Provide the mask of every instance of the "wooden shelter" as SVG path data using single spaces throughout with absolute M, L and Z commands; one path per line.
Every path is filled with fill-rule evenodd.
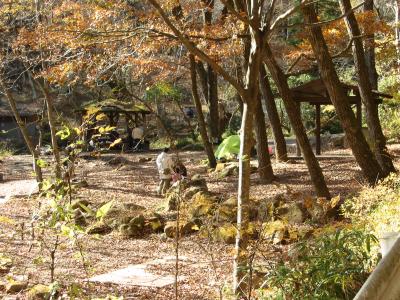
M 142 105 L 121 101 L 114 99 L 105 99 L 107 100 L 93 102 L 85 104 L 80 111 L 81 113 L 82 122 L 84 121 L 84 117 L 88 112 L 92 111 L 94 112 L 91 118 L 97 123 L 101 122 L 113 127 L 119 127 L 117 126 L 124 122 L 124 128 L 126 136 L 123 142 L 127 147 L 132 147 L 133 140 L 131 134 L 133 128 L 141 126 L 145 130 L 147 126 L 147 120 L 146 116 L 152 113 Z M 87 131 L 84 138 L 86 141 L 90 140 L 95 133 L 96 133 L 93 128 Z M 108 119 L 98 118 L 99 115 L 105 115 Z
M 321 105 L 332 105 L 332 102 L 330 98 L 326 87 L 322 79 L 316 79 L 293 88 L 291 90 L 295 101 L 300 107 L 302 102 L 307 102 L 311 105 L 314 105 L 316 114 L 315 125 L 316 153 L 317 155 L 321 155 Z M 356 105 L 356 115 L 360 128 L 362 123 L 362 104 L 358 86 L 342 83 L 342 86 L 348 96 L 351 105 Z M 375 96 L 375 100 L 379 105 L 383 102 L 382 98 L 392 98 L 392 96 L 387 94 L 381 93 L 377 91 L 373 91 L 373 95 Z

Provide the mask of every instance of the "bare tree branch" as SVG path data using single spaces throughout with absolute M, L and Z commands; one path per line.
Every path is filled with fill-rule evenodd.
M 158 3 L 157 1 L 153 0 L 148 0 L 158 12 L 164 21 L 167 25 L 187 49 L 191 53 L 196 56 L 201 60 L 209 64 L 213 69 L 216 72 L 220 75 L 233 86 L 234 86 L 240 95 L 245 96 L 246 92 L 244 88 L 237 82 L 235 78 L 230 75 L 217 63 L 195 45 L 181 32 L 179 30 L 171 21 L 165 12 Z

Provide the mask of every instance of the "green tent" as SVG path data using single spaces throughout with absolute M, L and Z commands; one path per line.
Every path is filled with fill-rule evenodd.
M 239 154 L 240 148 L 240 136 L 238 135 L 232 135 L 223 140 L 223 141 L 216 150 L 215 155 L 217 159 L 225 158 L 229 159 L 235 157 Z

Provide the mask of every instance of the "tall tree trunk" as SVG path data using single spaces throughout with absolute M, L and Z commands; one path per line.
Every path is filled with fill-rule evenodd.
M 379 117 L 378 108 L 378 104 L 372 92 L 372 86 L 369 77 L 368 67 L 365 58 L 362 41 L 356 37 L 361 36 L 361 32 L 351 6 L 350 0 L 340 0 L 342 11 L 346 16 L 345 21 L 350 38 L 355 38 L 353 42 L 353 54 L 357 75 L 358 73 L 359 90 L 361 98 L 366 108 L 367 116 L 367 122 L 370 134 L 374 145 L 373 149 L 377 160 L 383 171 L 383 176 L 387 176 L 390 172 L 394 172 L 396 171 L 391 158 L 386 147 L 386 139 L 383 133 Z
M 57 140 L 57 135 L 56 118 L 54 110 L 54 104 L 53 97 L 46 82 L 42 83 L 37 81 L 42 90 L 43 94 L 44 94 L 47 107 L 47 111 L 48 119 L 50 130 L 52 144 L 52 148 L 53 154 L 55 161 L 55 175 L 57 179 L 62 179 L 61 168 L 61 161 L 58 143 Z
M 208 137 L 206 125 L 203 114 L 202 109 L 200 98 L 198 94 L 198 89 L 196 71 L 196 64 L 194 56 L 190 53 L 190 66 L 191 82 L 192 94 L 196 109 L 197 116 L 199 125 L 199 129 L 202 139 L 203 144 L 208 158 L 209 165 L 212 169 L 216 167 L 216 161 L 213 149 Z
M 0 78 L 0 87 L 4 92 L 13 113 L 14 117 L 24 139 L 30 153 L 31 153 L 33 160 L 33 168 L 36 178 L 36 180 L 39 186 L 39 189 L 41 189 L 41 184 L 43 181 L 42 169 L 38 164 L 39 154 L 39 150 L 35 146 L 30 136 L 25 124 L 20 115 L 16 106 L 16 102 L 14 97 L 7 87 L 6 87 L 4 83 Z
M 268 117 L 272 130 L 274 138 L 275 146 L 275 155 L 277 161 L 287 161 L 288 159 L 286 142 L 284 136 L 277 108 L 275 102 L 274 97 L 264 66 L 260 66 L 260 89 L 263 96 L 267 112 Z
M 395 3 L 396 3 L 395 8 L 395 31 L 396 45 L 398 61 L 398 71 L 400 75 L 400 0 L 396 0 Z
M 330 198 L 330 194 L 321 169 L 312 149 L 303 124 L 301 118 L 301 116 L 297 108 L 297 104 L 294 100 L 285 75 L 277 63 L 273 56 L 272 51 L 268 44 L 265 49 L 265 62 L 277 86 L 287 112 L 291 124 L 302 151 L 304 158 L 310 174 L 311 180 L 314 186 L 316 193 L 319 197 L 323 197 Z
M 261 181 L 265 183 L 270 183 L 274 180 L 274 176 L 270 157 L 268 145 L 268 139 L 266 131 L 265 120 L 265 115 L 263 110 L 260 96 L 258 96 L 257 105 L 255 112 L 254 123 L 255 130 L 256 136 L 256 145 L 258 160 L 258 170 L 259 176 Z
M 219 126 L 219 117 L 218 94 L 218 78 L 217 74 L 213 70 L 211 65 L 207 64 L 207 84 L 208 92 L 207 90 L 210 119 L 210 123 L 209 126 L 211 135 L 213 142 L 220 142 L 221 138 L 221 134 Z M 214 0 L 200 0 L 206 7 L 203 12 L 204 26 L 206 27 L 211 25 L 213 16 L 214 4 Z
M 247 102 L 244 102 L 240 139 L 239 166 L 238 193 L 237 210 L 237 231 L 235 249 L 233 283 L 234 290 L 236 295 L 241 295 L 246 294 L 248 286 L 247 286 L 245 278 L 247 269 L 247 253 L 248 237 L 243 234 L 248 225 L 249 216 L 248 215 L 249 201 L 250 181 L 251 165 L 250 167 L 251 150 L 254 144 L 253 132 L 254 110 Z
M 376 69 L 375 48 L 375 37 L 373 33 L 372 34 L 367 36 L 366 38 L 365 45 L 365 57 L 368 69 L 369 79 L 373 90 L 378 90 L 378 74 Z M 364 6 L 364 11 L 373 13 L 374 11 L 374 0 L 366 0 Z
M 199 77 L 200 82 L 201 86 L 201 90 L 205 101 L 207 104 L 209 103 L 208 86 L 207 72 L 205 68 L 203 63 L 201 61 L 197 61 L 199 62 L 196 62 L 196 70 Z
M 239 176 L 237 210 L 237 232 L 235 246 L 233 285 L 235 293 L 238 298 L 249 293 L 251 289 L 248 276 L 246 278 L 248 266 L 248 252 L 247 248 L 248 242 L 248 236 L 242 234 L 248 226 L 249 219 L 248 210 L 249 212 L 250 180 L 250 159 L 251 149 L 254 143 L 252 131 L 255 110 L 259 101 L 259 68 L 262 62 L 262 47 L 264 43 L 265 34 L 251 27 L 249 31 L 251 38 L 251 45 L 247 63 L 247 71 L 245 81 L 245 93 L 241 96 L 244 102 L 241 131 L 241 140 L 239 156 Z M 257 0 L 251 0 L 249 14 L 251 19 L 257 24 L 261 24 L 260 15 L 260 8 Z
M 345 93 L 337 74 L 320 26 L 312 26 L 308 28 L 309 36 L 309 40 L 316 58 L 318 64 L 322 79 L 326 87 L 333 105 L 340 120 L 347 139 L 357 162 L 361 168 L 365 177 L 370 184 L 375 184 L 378 178 L 382 178 L 383 174 L 381 167 L 375 158 L 362 132 L 360 127 L 357 123 L 355 116 L 351 108 L 348 97 Z M 318 19 L 313 4 L 302 7 L 302 9 L 306 23 L 311 24 L 318 22 Z
M 210 124 L 211 134 L 213 141 L 219 143 L 221 139 L 221 134 L 219 128 L 219 116 L 218 93 L 218 81 L 217 76 L 210 65 L 208 65 L 207 68 L 208 77 L 207 75 L 208 83 L 209 106 L 210 118 Z

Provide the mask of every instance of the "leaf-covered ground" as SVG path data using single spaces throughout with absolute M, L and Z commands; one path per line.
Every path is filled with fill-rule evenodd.
M 76 170 L 77 176 L 86 179 L 89 185 L 81 189 L 78 196 L 99 204 L 114 199 L 118 203 L 134 203 L 150 209 L 158 207 L 163 199 L 156 195 L 158 177 L 154 160 L 156 153 L 142 154 L 123 154 L 123 157 L 132 163 L 124 166 L 117 166 L 106 163 L 117 155 L 107 154 L 96 160 L 80 160 Z M 180 299 L 214 299 L 218 297 L 220 287 L 229 287 L 232 266 L 233 246 L 211 241 L 192 234 L 180 240 L 179 254 L 186 258 L 180 265 L 180 275 L 184 277 L 179 286 Z M 0 205 L 0 216 L 14 220 L 13 224 L 0 221 L 0 252 L 12 258 L 13 262 L 12 274 L 27 275 L 31 284 L 49 282 L 50 272 L 46 262 L 48 254 L 40 249 L 37 242 L 31 240 L 29 225 L 32 215 L 38 207 L 38 200 L 33 197 L 18 197 Z M 153 234 L 144 238 L 132 239 L 124 239 L 113 232 L 100 238 L 86 236 L 83 242 L 85 257 L 90 264 L 89 273 L 95 275 L 125 267 L 130 264 L 138 264 L 168 256 L 174 255 L 174 240 L 165 238 L 162 234 Z M 56 254 L 56 280 L 64 286 L 70 286 L 72 282 L 79 284 L 83 289 L 79 298 L 92 298 L 113 295 L 124 296 L 124 299 L 172 299 L 174 295 L 174 287 L 161 288 L 125 287 L 114 285 L 85 283 L 87 277 L 81 263 L 70 247 L 61 247 Z M 344 197 L 359 190 L 363 183 L 360 171 L 348 150 L 326 152 L 319 160 L 332 194 Z M 252 175 L 251 198 L 256 199 L 263 199 L 288 190 L 312 193 L 312 188 L 305 164 L 301 159 L 295 159 L 288 163 L 277 163 L 273 165 L 277 180 L 274 184 L 259 184 L 256 173 Z M 220 179 L 209 177 L 206 167 L 200 163 L 204 156 L 202 152 L 182 152 L 180 157 L 188 169 L 189 175 L 200 174 L 206 178 L 210 191 L 218 193 L 225 198 L 235 195 L 237 186 L 237 176 Z M 30 170 L 31 161 L 29 156 L 15 156 L 4 159 L 0 166 L 0 172 L 4 172 L 6 180 L 18 180 L 32 177 Z M 263 256 L 272 259 L 285 253 L 285 245 L 262 245 Z M 174 264 L 152 266 L 152 274 L 174 274 Z M 392 145 L 390 149 L 396 157 L 396 163 L 399 168 L 400 145 Z M 143 157 L 154 159 L 146 162 L 138 162 Z

